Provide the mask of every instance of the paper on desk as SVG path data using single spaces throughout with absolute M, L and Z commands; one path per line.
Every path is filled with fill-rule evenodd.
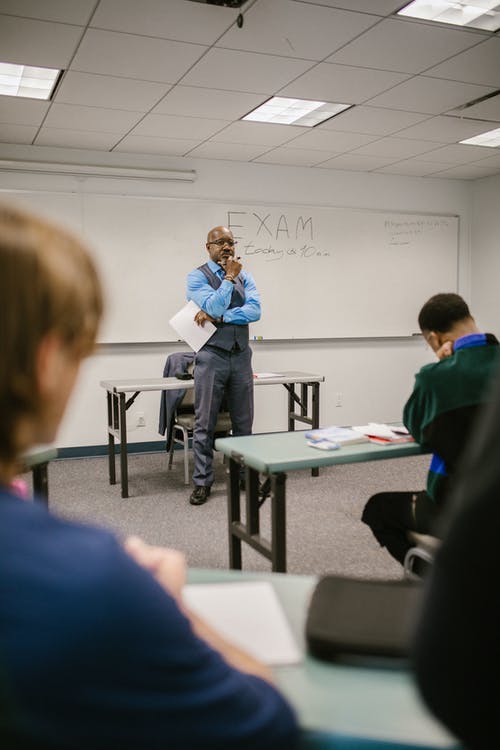
M 200 309 L 192 299 L 178 312 L 170 319 L 169 323 L 179 336 L 197 353 L 208 340 L 209 340 L 216 330 L 216 328 L 210 321 L 206 321 L 203 326 L 198 325 L 194 320 L 195 315 Z
M 259 660 L 269 665 L 281 665 L 299 662 L 302 657 L 293 636 L 288 622 L 272 585 L 266 581 L 244 581 L 225 583 L 189 584 L 183 588 L 183 598 L 188 606 L 229 641 L 242 648 Z
M 271 378 L 280 377 L 282 376 L 278 373 L 270 372 L 255 372 L 253 375 L 254 378 L 260 379 Z

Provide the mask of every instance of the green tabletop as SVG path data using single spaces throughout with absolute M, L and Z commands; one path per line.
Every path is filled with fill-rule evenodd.
M 314 577 L 285 574 L 245 573 L 238 571 L 206 570 L 190 570 L 188 580 L 196 583 L 253 580 L 266 580 L 271 582 L 283 607 L 297 641 L 305 656 L 301 664 L 277 667 L 274 671 L 278 685 L 296 710 L 302 728 L 310 735 L 316 731 L 326 733 L 324 742 L 313 747 L 337 748 L 344 747 L 341 738 L 346 736 L 363 738 L 425 748 L 444 748 L 457 746 L 443 727 L 434 720 L 419 698 L 411 674 L 405 668 L 382 668 L 340 665 L 320 661 L 307 656 L 304 639 L 304 626 L 308 602 L 316 581 Z
M 341 464 L 417 455 L 424 452 L 419 444 L 411 442 L 381 445 L 370 442 L 343 446 L 334 451 L 324 451 L 308 446 L 305 437 L 305 431 L 284 432 L 259 434 L 239 437 L 218 438 L 215 443 L 215 448 L 230 458 L 242 458 L 241 462 L 262 473 L 275 473 Z

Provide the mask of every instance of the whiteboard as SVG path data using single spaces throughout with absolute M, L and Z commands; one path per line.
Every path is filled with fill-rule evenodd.
M 274 339 L 299 339 L 409 336 L 418 330 L 417 315 L 423 303 L 435 293 L 457 291 L 458 269 L 458 217 L 395 213 L 355 209 L 286 205 L 249 205 L 158 197 L 79 193 L 16 192 L 14 199 L 81 232 L 91 246 L 105 286 L 107 309 L 99 340 L 112 343 L 176 341 L 176 335 L 167 322 L 185 303 L 185 285 L 187 273 L 208 259 L 205 246 L 207 231 L 217 225 L 229 225 L 238 241 L 237 250 L 244 268 L 253 275 L 262 298 L 262 319 L 250 327 L 251 338 Z

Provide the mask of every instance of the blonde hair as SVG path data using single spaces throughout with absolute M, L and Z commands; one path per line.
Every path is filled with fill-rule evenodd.
M 93 350 L 103 307 L 102 290 L 94 264 L 88 252 L 77 238 L 57 225 L 10 206 L 0 205 L 0 460 L 12 460 L 16 455 L 16 428 L 20 417 L 38 413 L 39 401 L 36 384 L 36 356 L 40 343 L 48 333 L 56 333 L 72 356 L 80 360 Z

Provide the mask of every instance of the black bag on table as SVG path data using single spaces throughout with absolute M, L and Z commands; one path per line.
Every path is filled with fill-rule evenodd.
M 357 579 L 328 575 L 320 579 L 312 595 L 306 623 L 306 639 L 310 653 L 315 657 L 328 660 L 342 660 L 346 657 L 385 657 L 403 659 L 408 656 L 413 629 L 419 606 L 422 588 L 419 583 L 404 581 L 388 581 Z

